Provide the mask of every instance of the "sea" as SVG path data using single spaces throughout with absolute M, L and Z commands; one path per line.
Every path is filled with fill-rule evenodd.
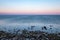
M 25 29 L 31 31 L 31 26 L 34 26 L 34 28 L 32 29 L 32 31 L 37 31 L 37 30 L 44 31 L 44 32 L 49 32 L 49 33 L 60 33 L 60 15 L 0 15 L 0 32 L 1 30 L 8 31 L 8 32 L 13 32 L 14 28 L 15 30 L 19 30 L 20 29 L 20 30 L 23 30 Z M 42 27 L 46 26 L 47 30 L 44 29 L 44 30 L 42 30 Z M 52 29 L 50 29 L 50 26 Z M 51 26 L 52 26 L 52 27 Z

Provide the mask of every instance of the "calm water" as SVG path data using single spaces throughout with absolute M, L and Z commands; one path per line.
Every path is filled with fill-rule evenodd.
M 34 26 L 36 27 L 32 30 L 42 30 L 41 27 L 45 26 L 49 29 L 48 30 L 43 30 L 48 32 L 51 31 L 49 28 L 51 24 L 53 26 L 52 29 L 53 27 L 52 31 L 55 32 L 57 31 L 60 32 L 60 15 L 0 15 L 0 30 L 7 30 L 5 31 L 9 30 L 13 30 L 14 28 L 21 29 L 21 30 L 24 29 L 28 29 L 29 31 L 28 27 Z

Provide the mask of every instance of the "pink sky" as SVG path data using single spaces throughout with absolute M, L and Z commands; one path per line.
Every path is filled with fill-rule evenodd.
M 58 0 L 0 0 L 0 14 L 60 14 L 60 1 Z
M 3 10 L 5 11 L 0 10 L 0 14 L 60 14 L 60 11 L 58 10 L 46 10 L 48 11 L 44 10 L 23 10 L 25 11 L 21 10 Z

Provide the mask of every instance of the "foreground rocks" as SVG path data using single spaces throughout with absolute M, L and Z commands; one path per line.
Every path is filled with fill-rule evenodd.
M 16 31 L 16 33 L 9 33 L 4 31 L 0 31 L 0 40 L 60 40 L 60 33 L 56 34 L 57 33 L 50 33 L 50 34 L 45 32 L 37 31 L 33 31 L 24 30 L 20 31 Z

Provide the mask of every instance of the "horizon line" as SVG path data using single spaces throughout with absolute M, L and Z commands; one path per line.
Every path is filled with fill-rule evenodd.
M 60 13 L 0 13 L 0 15 L 60 15 Z

